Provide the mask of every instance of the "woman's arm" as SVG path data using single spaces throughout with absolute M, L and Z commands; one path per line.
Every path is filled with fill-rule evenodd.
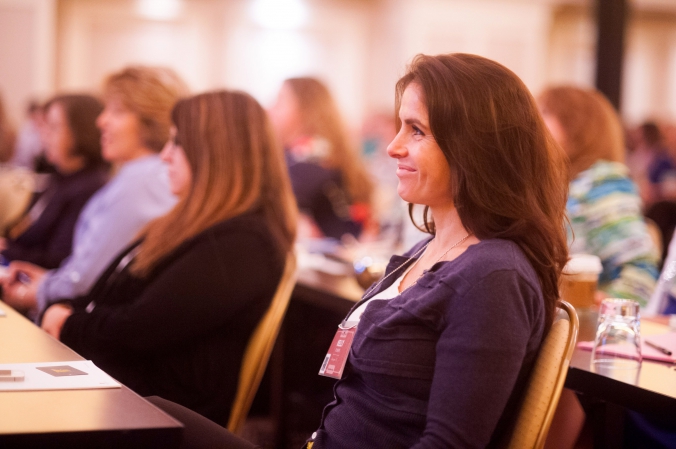
M 436 349 L 436 361 L 430 393 L 425 431 L 415 449 L 446 448 L 482 448 L 487 446 L 500 421 L 502 428 L 506 424 L 502 416 L 514 415 L 514 410 L 505 411 L 517 404 L 540 343 L 544 321 L 542 300 L 515 271 L 504 270 L 492 273 L 479 282 L 460 300 L 454 302 L 454 309 L 447 313 L 447 319 Z
M 71 253 L 74 229 L 80 213 L 93 192 L 85 192 L 64 202 L 48 206 L 36 221 L 20 236 L 16 240 L 8 242 L 8 248 L 4 255 L 11 260 L 23 260 L 48 269 L 57 268 L 64 259 Z
M 156 180 L 152 172 L 145 175 L 146 184 L 134 178 L 116 178 L 90 199 L 79 218 L 71 255 L 58 269 L 50 270 L 38 288 L 37 295 L 38 311 L 43 312 L 46 307 L 58 298 L 73 298 L 87 294 L 105 269 L 116 256 L 121 251 L 131 242 L 142 227 L 152 219 L 164 214 L 173 206 L 175 199 L 168 189 L 163 196 L 156 193 L 147 185 Z
M 119 304 L 98 304 L 91 313 L 82 311 L 76 312 L 65 322 L 61 334 L 61 340 L 86 357 L 110 351 L 122 353 L 151 351 L 172 346 L 210 332 L 215 329 L 237 319 L 237 314 L 255 301 L 269 301 L 274 292 L 281 273 L 281 257 L 274 257 L 275 251 L 266 240 L 252 232 L 239 232 L 212 239 L 203 239 L 174 261 L 155 277 L 138 298 Z

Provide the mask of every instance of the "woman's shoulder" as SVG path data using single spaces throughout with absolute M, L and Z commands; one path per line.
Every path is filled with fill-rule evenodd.
M 593 201 L 606 196 L 619 193 L 637 195 L 637 189 L 630 177 L 628 168 L 624 163 L 600 160 L 587 169 L 580 173 L 571 181 L 570 188 L 570 196 L 573 198 L 584 198 L 589 201 Z
M 535 291 L 539 291 L 539 282 L 536 273 L 527 257 L 518 245 L 513 240 L 497 239 L 486 239 L 468 247 L 466 251 L 453 261 L 442 263 L 438 270 L 439 274 L 443 279 L 460 278 L 469 286 L 475 285 L 482 282 L 498 273 L 518 278 L 527 284 Z
M 273 237 L 261 214 L 253 213 L 247 213 L 217 223 L 200 232 L 184 241 L 156 267 L 159 272 L 172 263 L 183 260 L 200 261 L 195 265 L 210 264 L 217 264 L 229 267 L 236 264 L 249 266 L 253 264 L 275 269 L 282 266 L 284 258 L 283 252 Z
M 462 254 L 452 261 L 442 262 L 434 272 L 435 277 L 443 279 L 455 278 L 456 282 L 460 277 L 470 284 L 478 281 L 494 272 L 505 271 L 511 271 L 525 279 L 530 283 L 538 284 L 537 276 L 530 262 L 519 246 L 513 241 L 495 238 L 482 240 L 475 244 L 469 246 Z M 431 236 L 419 242 L 401 256 L 396 255 L 391 258 L 390 265 L 399 265 L 420 251 L 431 240 Z
M 450 326 L 460 320 L 480 321 L 490 315 L 528 317 L 527 322 L 535 325 L 543 317 L 544 299 L 537 275 L 525 254 L 515 242 L 501 239 L 486 239 L 468 247 L 466 251 L 455 259 L 438 264 L 430 271 L 423 274 L 418 280 L 415 288 L 410 290 L 409 298 L 414 297 L 417 305 L 411 306 L 435 317 L 445 317 L 443 322 Z
M 82 170 L 72 175 L 60 178 L 58 181 L 59 187 L 64 193 L 66 192 L 75 195 L 83 195 L 90 194 L 105 185 L 108 180 L 108 170 L 102 167 L 100 168 L 92 168 Z
M 202 231 L 190 240 L 195 244 L 205 242 L 208 244 L 221 244 L 229 245 L 236 244 L 240 246 L 248 244 L 253 244 L 263 247 L 268 247 L 272 250 L 277 246 L 272 233 L 262 213 L 258 212 L 249 212 L 219 222 Z

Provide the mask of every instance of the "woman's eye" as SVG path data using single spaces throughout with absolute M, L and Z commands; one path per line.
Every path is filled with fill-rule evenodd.
M 424 133 L 416 126 L 412 126 L 413 132 L 414 135 L 423 136 L 424 136 Z

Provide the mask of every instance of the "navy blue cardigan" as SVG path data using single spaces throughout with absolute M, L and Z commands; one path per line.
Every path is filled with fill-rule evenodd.
M 545 321 L 543 298 L 536 273 L 521 250 L 512 242 L 494 239 L 474 244 L 454 260 L 437 263 L 411 287 L 392 299 L 372 301 L 361 317 L 343 378 L 334 386 L 335 400 L 326 406 L 315 440 L 314 449 L 361 448 L 477 448 L 502 446 L 510 436 L 516 409 L 519 405 L 543 336 Z M 406 257 L 393 256 L 387 269 L 388 273 L 410 260 Z M 388 287 L 400 274 L 395 273 L 368 297 Z M 413 254 L 419 245 L 407 254 Z

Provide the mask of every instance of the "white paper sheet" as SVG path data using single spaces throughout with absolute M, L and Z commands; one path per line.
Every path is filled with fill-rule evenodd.
M 113 388 L 121 388 L 120 384 L 102 370 L 95 366 L 92 361 L 63 361 L 59 362 L 11 364 L 0 364 L 0 370 L 13 370 L 24 371 L 24 381 L 0 381 L 0 391 L 29 391 L 52 390 L 90 389 Z M 43 368 L 52 373 L 45 372 L 37 368 Z M 86 374 L 76 374 L 77 370 Z

